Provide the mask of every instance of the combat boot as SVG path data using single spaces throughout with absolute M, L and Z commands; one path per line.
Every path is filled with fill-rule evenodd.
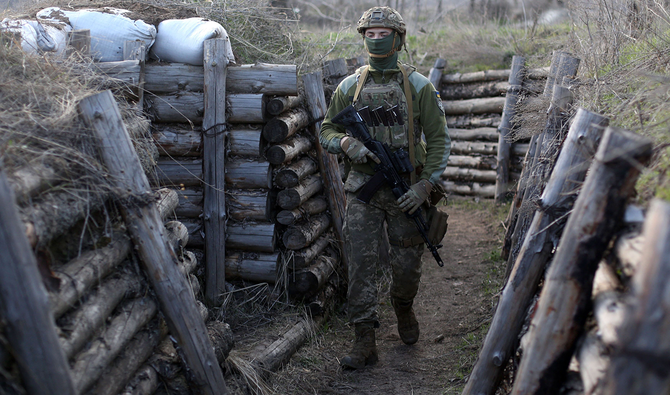
M 392 302 L 398 321 L 398 331 L 401 339 L 405 344 L 410 345 L 417 342 L 420 334 L 419 325 L 413 310 L 413 300 L 408 301 L 401 301 L 392 297 Z
M 341 361 L 342 367 L 354 369 L 359 369 L 363 368 L 367 365 L 377 362 L 378 358 L 376 345 L 374 324 L 363 323 L 361 324 L 355 324 L 355 341 L 352 349 L 349 354 L 344 357 Z

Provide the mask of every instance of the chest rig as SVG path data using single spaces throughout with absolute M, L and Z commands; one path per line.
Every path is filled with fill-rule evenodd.
M 422 131 L 419 123 L 414 121 L 412 95 L 408 77 L 408 72 L 401 63 L 397 64 L 402 73 L 396 73 L 388 82 L 376 83 L 373 78 L 369 78 L 369 67 L 364 67 L 360 72 L 357 82 L 357 86 L 353 99 L 353 105 L 365 121 L 372 137 L 376 140 L 387 144 L 394 151 L 401 148 L 406 149 L 409 153 L 410 162 L 416 167 L 415 154 L 415 145 L 419 143 Z M 411 171 L 411 183 L 415 182 L 415 174 Z

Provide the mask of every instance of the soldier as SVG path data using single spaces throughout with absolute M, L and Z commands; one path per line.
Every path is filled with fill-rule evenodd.
M 320 143 L 329 153 L 344 153 L 350 167 L 344 187 L 347 195 L 346 212 L 343 227 L 345 253 L 348 259 L 348 317 L 355 330 L 354 348 L 341 361 L 343 367 L 357 369 L 378 360 L 374 329 L 379 327 L 377 312 L 377 290 L 375 276 L 383 221 L 387 224 L 390 247 L 389 257 L 392 270 L 391 301 L 398 320 L 398 331 L 402 341 L 410 346 L 418 341 L 420 330 L 412 306 L 419 286 L 424 245 L 415 224 L 406 217 L 405 212 L 412 213 L 426 201 L 447 165 L 451 144 L 440 96 L 428 79 L 416 72 L 415 68 L 398 62 L 398 52 L 405 43 L 406 26 L 400 14 L 390 7 L 373 7 L 365 12 L 359 20 L 357 30 L 363 37 L 365 47 L 369 55 L 369 65 L 361 68 L 341 82 L 334 93 L 320 132 Z M 379 159 L 359 141 L 345 134 L 345 129 L 330 119 L 352 103 L 364 118 L 373 138 L 386 143 L 394 150 L 404 147 L 417 171 L 406 177 L 411 186 L 409 191 L 396 200 L 388 185 L 378 190 L 368 204 L 356 199 L 356 193 L 374 175 L 373 165 Z

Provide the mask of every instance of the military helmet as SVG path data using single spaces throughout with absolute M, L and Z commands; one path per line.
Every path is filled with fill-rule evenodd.
M 357 31 L 362 34 L 364 34 L 365 30 L 369 28 L 376 28 L 383 27 L 392 29 L 396 31 L 403 37 L 406 32 L 406 25 L 401 15 L 395 10 L 389 7 L 373 7 L 363 13 L 357 24 Z

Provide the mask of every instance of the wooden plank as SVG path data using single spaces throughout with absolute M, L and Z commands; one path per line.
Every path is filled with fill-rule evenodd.
M 48 303 L 48 299 L 36 261 L 24 232 L 5 173 L 0 170 L 0 246 L 3 252 L 0 256 L 0 297 L 3 301 L 0 305 L 0 314 L 6 323 L 6 336 L 17 363 L 23 383 L 28 393 L 32 395 L 44 394 L 48 395 L 67 394 L 77 394 L 64 352 L 60 347 L 55 325 Z
M 643 165 L 647 163 L 652 153 L 652 144 L 650 140 L 625 130 L 608 127 L 575 204 L 557 248 L 553 262 L 548 271 L 538 304 L 528 332 L 529 340 L 528 348 L 524 352 L 514 384 L 512 394 L 549 394 L 556 389 L 568 366 L 575 342 L 587 318 L 593 279 L 598 264 L 617 228 L 622 223 L 627 200 L 635 194 L 634 186 Z
M 163 225 L 155 204 L 149 201 L 144 205 L 130 205 L 122 207 L 122 212 L 140 257 L 142 265 L 155 292 L 171 333 L 182 350 L 184 359 L 195 379 L 196 386 L 204 393 L 210 395 L 228 393 L 221 369 L 216 360 L 203 322 L 186 278 L 179 270 L 176 257 L 169 249 L 161 232 Z M 114 181 L 118 190 L 132 196 L 143 196 L 150 192 L 149 184 L 139 162 L 111 91 L 106 91 L 83 99 L 78 106 L 82 116 L 100 141 L 100 148 L 104 163 L 111 173 L 116 175 Z

